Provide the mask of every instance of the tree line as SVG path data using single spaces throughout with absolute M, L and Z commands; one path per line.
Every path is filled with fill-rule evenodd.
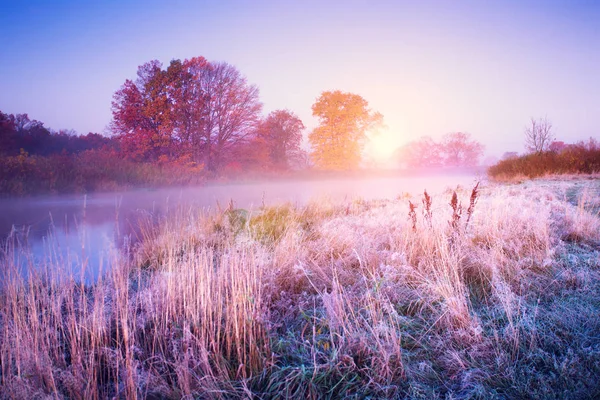
M 0 156 L 16 156 L 23 152 L 35 155 L 47 156 L 59 153 L 73 154 L 88 150 L 100 148 L 106 146 L 116 146 L 115 140 L 96 133 L 89 133 L 85 135 L 78 135 L 75 131 L 69 130 L 54 131 L 44 126 L 43 122 L 30 119 L 27 114 L 7 114 L 0 111 Z
M 305 124 L 292 110 L 278 109 L 264 116 L 258 86 L 249 83 L 237 68 L 225 62 L 209 62 L 203 56 L 184 60 L 174 59 L 166 66 L 156 60 L 139 65 L 135 79 L 127 79 L 114 94 L 111 105 L 110 137 L 94 133 L 80 135 L 68 130 L 54 131 L 24 114 L 0 114 L 0 193 L 31 194 L 40 186 L 40 191 L 78 191 L 144 184 L 186 183 L 248 171 L 269 171 L 278 172 L 311 168 L 321 170 L 352 170 L 360 168 L 368 136 L 384 126 L 383 115 L 369 107 L 369 103 L 361 95 L 334 90 L 322 92 L 312 106 L 312 114 L 320 122 L 307 136 L 310 151 L 302 148 Z M 422 138 L 400 149 L 398 153 L 406 167 L 424 166 L 429 167 L 471 165 L 477 162 L 483 150 L 482 146 L 464 133 L 448 134 L 439 144 L 428 138 Z M 112 172 L 91 171 L 90 165 Z
M 484 150 L 484 146 L 477 141 L 471 138 L 470 134 L 462 132 L 453 132 L 445 135 L 440 141 L 436 141 L 430 137 L 426 136 L 414 141 L 410 142 L 397 150 L 396 155 L 399 162 L 406 167 L 411 168 L 422 168 L 459 167 L 473 167 L 479 165 L 480 160 Z
M 126 80 L 120 90 L 115 93 L 112 105 L 113 120 L 110 128 L 120 140 L 124 153 L 137 160 L 181 162 L 204 166 L 209 172 L 215 173 L 232 164 L 242 161 L 247 165 L 280 170 L 307 165 L 308 155 L 301 148 L 304 123 L 290 110 L 277 110 L 261 118 L 262 107 L 257 86 L 248 83 L 243 75 L 232 65 L 222 62 L 210 62 L 200 56 L 187 60 L 172 60 L 165 69 L 159 61 L 151 61 L 139 67 L 136 80 Z M 382 115 L 370 110 L 367 101 L 358 95 L 339 91 L 323 92 L 312 107 L 313 115 L 319 118 L 320 124 L 308 137 L 312 148 L 312 160 L 317 168 L 341 170 L 357 168 L 361 160 L 361 153 L 367 131 L 382 123 Z
M 173 60 L 165 69 L 159 61 L 151 61 L 139 67 L 136 80 L 127 80 L 114 97 L 112 131 L 120 138 L 124 153 L 137 160 L 157 162 L 161 160 L 203 165 L 209 172 L 215 173 L 234 162 L 244 161 L 249 166 L 280 169 L 307 164 L 308 156 L 300 147 L 304 125 L 297 115 L 287 110 L 277 110 L 262 119 L 258 88 L 250 84 L 236 68 L 226 63 L 212 63 L 200 56 L 187 60 Z M 370 109 L 367 101 L 359 95 L 337 91 L 324 91 L 312 106 L 312 114 L 319 119 L 319 125 L 307 135 L 311 147 L 310 160 L 315 168 L 329 170 L 346 170 L 359 168 L 367 134 L 383 126 L 383 116 L 378 112 Z M 439 144 L 428 138 L 423 138 L 402 148 L 398 154 L 405 166 L 412 167 L 472 166 L 477 164 L 483 152 L 483 146 L 464 132 L 448 134 Z

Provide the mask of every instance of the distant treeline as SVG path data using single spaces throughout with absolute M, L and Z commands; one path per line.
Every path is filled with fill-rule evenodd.
M 472 168 L 478 166 L 481 157 L 484 151 L 484 146 L 477 141 L 471 138 L 470 134 L 463 132 L 453 132 L 445 135 L 439 142 L 427 136 L 419 138 L 418 140 L 412 141 L 396 150 L 396 157 L 400 166 L 411 169 L 429 169 L 433 170 L 437 169 L 458 168 Z
M 236 68 L 226 63 L 211 63 L 200 57 L 189 60 L 173 60 L 166 69 L 157 60 L 140 65 L 136 80 L 127 80 L 114 95 L 112 105 L 113 119 L 110 125 L 110 138 L 94 133 L 79 136 L 73 131 L 54 131 L 45 127 L 42 122 L 30 119 L 26 114 L 7 114 L 0 112 L 0 195 L 19 195 L 106 190 L 133 186 L 187 184 L 211 179 L 254 174 L 258 172 L 279 173 L 295 169 L 305 169 L 309 164 L 307 153 L 301 148 L 303 123 L 292 111 L 276 110 L 263 117 L 257 87 L 249 84 Z M 337 109 L 345 109 L 341 103 Z
M 30 119 L 27 114 L 5 114 L 0 111 L 0 156 L 17 156 L 23 151 L 32 155 L 46 156 L 59 153 L 73 154 L 88 150 L 110 147 L 115 148 L 117 144 L 116 140 L 96 133 L 89 133 L 85 135 L 79 135 L 73 130 L 61 130 L 56 132 L 44 126 L 42 122 Z
M 536 152 L 520 156 L 512 156 L 508 157 L 489 168 L 488 173 L 491 177 L 499 180 L 510 179 L 521 177 L 533 178 L 553 174 L 572 174 L 583 173 L 587 174 L 600 172 L 600 143 L 591 137 L 588 142 L 581 142 L 574 144 L 565 144 L 561 142 L 554 142 L 549 148 L 549 150 Z
M 236 67 L 223 62 L 210 62 L 200 56 L 185 60 L 173 60 L 166 66 L 155 60 L 139 66 L 136 80 L 127 79 L 113 97 L 109 137 L 95 133 L 80 135 L 68 130 L 54 131 L 24 114 L 0 114 L 0 195 L 28 195 L 44 193 L 84 192 L 153 185 L 178 185 L 232 177 L 283 176 L 298 170 L 346 173 L 359 170 L 363 165 L 363 150 L 369 134 L 384 126 L 383 115 L 369 107 L 368 102 L 359 95 L 338 90 L 322 92 L 311 108 L 320 124 L 304 136 L 305 126 L 295 113 L 286 109 L 275 110 L 264 116 L 258 88 L 249 83 Z M 595 172 L 600 170 L 599 147 L 596 141 L 571 145 L 548 146 L 552 139 L 551 122 L 534 120 L 526 132 L 529 146 L 535 154 L 507 158 L 489 169 L 489 175 L 499 179 L 521 175 L 532 177 L 553 173 Z M 476 167 L 483 153 L 483 145 L 464 132 L 453 132 L 445 135 L 439 142 L 427 137 L 414 140 L 396 151 L 397 165 L 409 171 Z M 310 153 L 301 147 L 303 136 L 308 138 Z
M 183 184 L 230 177 L 289 176 L 290 172 L 297 170 L 346 173 L 360 170 L 363 165 L 363 150 L 369 134 L 385 126 L 382 114 L 369 108 L 369 103 L 359 95 L 338 90 L 323 91 L 310 109 L 320 124 L 304 135 L 305 126 L 295 113 L 286 109 L 275 110 L 265 115 L 257 86 L 249 83 L 235 66 L 222 62 L 211 62 L 200 56 L 184 60 L 173 59 L 167 66 L 155 60 L 139 65 L 136 79 L 127 79 L 115 93 L 111 104 L 112 120 L 109 126 L 110 138 L 96 133 L 79 136 L 73 131 L 53 131 L 24 114 L 15 115 L 0 113 L 0 195 L 19 195 L 106 190 L 132 186 Z M 484 148 L 466 133 L 456 132 L 445 136 L 441 144 L 426 138 L 407 145 L 400 153 L 400 164 L 409 169 L 476 166 Z M 308 139 L 310 152 L 301 147 L 304 136 Z
M 171 165 L 136 162 L 123 156 L 118 139 L 97 134 L 77 135 L 72 131 L 53 131 L 44 126 L 42 122 L 30 119 L 26 114 L 11 115 L 0 112 L 0 195 L 14 195 L 18 196 L 47 193 L 86 192 L 101 190 L 113 190 L 118 188 L 143 185 L 158 185 L 196 182 L 201 179 L 190 170 Z

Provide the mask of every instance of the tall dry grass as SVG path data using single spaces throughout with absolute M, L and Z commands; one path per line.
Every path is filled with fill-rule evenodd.
M 67 398 L 339 398 L 343 397 L 410 398 L 547 397 L 560 392 L 576 398 L 600 390 L 593 376 L 600 371 L 599 323 L 590 320 L 582 329 L 581 316 L 592 315 L 598 292 L 598 215 L 589 211 L 596 192 L 578 191 L 578 205 L 565 201 L 565 192 L 532 185 L 458 189 L 432 196 L 366 202 L 358 199 L 339 204 L 319 200 L 302 208 L 285 205 L 250 211 L 230 207 L 212 212 L 188 208 L 160 220 L 143 224 L 142 239 L 129 261 L 115 254 L 105 260 L 106 275 L 88 287 L 58 268 L 62 261 L 55 259 L 25 277 L 16 267 L 14 248 L 6 246 L 0 317 L 1 388 L 3 396 L 17 398 L 48 396 Z

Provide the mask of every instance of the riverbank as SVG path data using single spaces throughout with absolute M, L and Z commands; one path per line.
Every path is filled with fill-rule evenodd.
M 71 194 L 84 194 L 108 192 L 118 192 L 127 190 L 149 188 L 155 189 L 178 188 L 202 185 L 211 186 L 254 183 L 261 182 L 341 180 L 394 177 L 424 177 L 438 175 L 456 176 L 461 175 L 485 175 L 484 168 L 454 168 L 411 170 L 389 169 L 363 169 L 351 171 L 326 171 L 310 169 L 299 170 L 239 169 L 225 169 L 218 173 L 210 172 L 193 163 L 153 163 L 132 161 L 115 151 L 88 150 L 77 154 L 56 154 L 49 156 L 30 155 L 24 152 L 17 156 L 0 156 L 0 198 Z
M 143 242 L 130 252 L 129 263 L 109 251 L 105 262 L 108 273 L 93 286 L 84 286 L 59 274 L 60 260 L 49 261 L 44 272 L 26 280 L 7 264 L 0 313 L 1 393 L 21 397 L 53 394 L 64 397 L 128 397 L 179 398 L 183 396 L 285 398 L 395 397 L 430 398 L 444 397 L 583 398 L 600 395 L 600 322 L 597 317 L 600 300 L 600 220 L 597 213 L 600 183 L 596 180 L 533 181 L 522 184 L 459 188 L 455 203 L 451 189 L 428 198 L 404 195 L 392 200 L 319 201 L 303 206 L 279 205 L 252 212 L 227 206 L 213 215 L 190 207 L 142 227 Z

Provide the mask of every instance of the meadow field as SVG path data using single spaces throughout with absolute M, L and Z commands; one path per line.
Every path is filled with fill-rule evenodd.
M 400 193 L 396 199 L 329 201 L 319 198 L 306 205 L 263 206 L 255 210 L 237 209 L 233 203 L 211 212 L 188 207 L 142 224 L 142 239 L 123 256 L 118 250 L 106 251 L 104 274 L 96 283 L 86 285 L 65 274 L 63 257 L 49 252 L 43 265 L 24 276 L 18 266 L 28 258 L 9 239 L 3 247 L 0 311 L 0 398 L 62 398 L 85 399 L 120 398 L 309 398 L 513 399 L 538 398 L 598 398 L 600 392 L 600 180 L 597 176 L 577 176 L 567 179 L 545 179 L 508 184 L 482 183 L 476 187 L 450 187 L 442 192 L 416 196 Z

